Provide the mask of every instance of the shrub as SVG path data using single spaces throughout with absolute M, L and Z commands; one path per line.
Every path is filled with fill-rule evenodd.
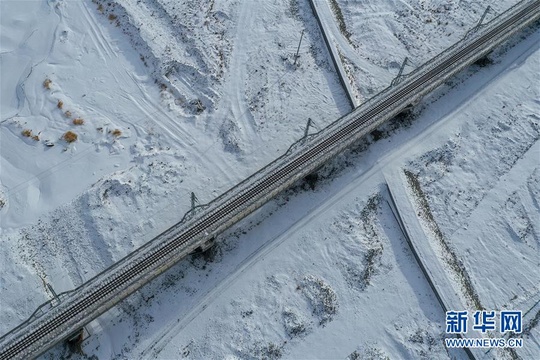
M 71 131 L 67 131 L 63 136 L 63 138 L 66 142 L 71 143 L 77 140 L 78 136 L 77 134 Z
M 338 4 L 336 0 L 331 0 L 330 3 L 333 12 L 337 20 L 339 27 L 341 33 L 346 37 L 349 42 L 351 42 L 350 38 L 351 34 L 348 30 L 341 9 Z
M 77 119 L 73 119 L 72 123 L 75 125 L 83 125 L 84 123 L 84 119 L 80 118 L 75 118 Z
M 122 133 L 120 129 L 115 129 L 111 131 L 111 134 L 116 137 L 118 137 L 122 135 Z
M 109 14 L 108 19 L 111 21 L 113 21 L 117 19 L 117 16 L 113 14 Z
M 35 141 L 39 141 L 40 140 L 39 135 L 35 135 L 31 137 L 33 138 L 32 139 Z
M 32 131 L 29 129 L 25 129 L 22 131 L 22 135 L 25 137 L 31 137 L 32 135 Z
M 63 108 L 63 101 L 59 100 L 58 99 L 57 106 L 60 110 L 61 109 Z
M 52 81 L 51 80 L 47 78 L 47 79 L 44 80 L 43 84 L 44 88 L 49 89 L 51 88 Z
M 73 115 L 72 114 L 69 110 L 65 112 L 64 115 L 68 118 L 69 118 Z

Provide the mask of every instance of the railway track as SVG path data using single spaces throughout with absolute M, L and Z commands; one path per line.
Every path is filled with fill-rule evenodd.
M 0 359 L 11 359 L 35 357 L 45 351 L 109 309 L 173 265 L 206 241 L 218 234 L 257 209 L 270 199 L 344 150 L 363 136 L 437 87 L 447 79 L 490 51 L 513 34 L 540 17 L 540 0 L 521 2 L 480 29 L 476 33 L 442 53 L 409 75 L 398 85 L 387 89 L 350 113 L 291 149 L 287 153 L 228 191 L 186 220 L 175 225 L 139 249 L 73 291 L 59 295 L 62 301 L 41 315 L 35 314 L 28 320 L 0 338 Z

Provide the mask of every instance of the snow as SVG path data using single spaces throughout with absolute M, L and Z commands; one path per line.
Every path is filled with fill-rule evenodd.
M 189 208 L 191 191 L 205 204 L 288 149 L 291 143 L 302 136 L 309 117 L 319 129 L 349 111 L 349 104 L 337 78 L 307 1 L 166 1 L 55 1 L 0 1 L 0 72 L 2 88 L 0 120 L 0 236 L 0 335 L 16 326 L 53 295 L 45 285 L 49 282 L 57 293 L 75 288 L 179 220 Z M 385 358 L 464 358 L 463 352 L 444 349 L 444 312 L 419 268 L 387 204 L 386 179 L 402 183 L 402 197 L 418 208 L 418 202 L 404 175 L 404 169 L 416 174 L 437 226 L 470 279 L 482 305 L 489 310 L 513 309 L 528 310 L 538 298 L 539 239 L 539 61 L 538 30 L 532 29 L 525 38 L 492 54 L 493 63 L 486 67 L 473 66 L 420 103 L 411 114 L 391 123 L 321 169 L 313 183 L 299 183 L 223 234 L 210 252 L 186 259 L 88 326 L 91 336 L 82 344 L 86 355 L 102 358 Z M 341 1 L 318 2 L 362 101 L 389 85 L 406 55 L 417 66 L 461 38 L 489 4 L 493 7 L 486 20 L 512 5 L 513 1 Z M 474 308 L 426 219 L 417 218 L 419 235 L 432 245 L 432 260 L 440 265 L 465 310 Z M 535 326 L 524 337 L 526 347 L 515 351 L 523 358 L 538 358 L 539 332 Z M 348 36 L 342 35 L 333 4 L 339 5 Z M 305 29 L 298 66 L 293 63 L 301 31 Z M 71 145 L 60 138 L 70 129 L 79 136 Z M 68 356 L 59 345 L 43 358 Z M 28 128 L 39 140 L 21 135 Z M 73 125 L 74 118 L 84 118 L 84 125 Z M 533 308 L 526 322 L 539 310 Z
M 427 61 L 462 38 L 471 27 L 478 22 L 486 8 L 490 6 L 491 10 L 487 13 L 484 22 L 488 21 L 517 2 L 508 0 L 460 1 L 378 0 L 353 1 L 349 0 L 318 1 L 324 4 L 320 8 L 326 11 L 327 22 L 331 24 L 333 38 L 340 51 L 349 70 L 353 85 L 357 90 L 357 96 L 362 102 L 371 97 L 386 87 L 398 73 L 403 61 L 408 57 L 408 62 L 404 69 L 405 74 Z
M 349 192 L 347 201 L 340 202 L 311 218 L 310 222 L 318 226 L 296 228 L 280 236 L 287 239 L 275 249 L 270 256 L 258 260 L 246 275 L 229 285 L 220 298 L 220 304 L 202 312 L 196 319 L 203 324 L 191 325 L 192 329 L 178 329 L 178 334 L 159 356 L 174 358 L 176 349 L 188 343 L 190 338 L 199 339 L 190 344 L 194 357 L 217 357 L 221 354 L 231 353 L 240 358 L 254 356 L 272 345 L 291 358 L 318 358 L 345 357 L 358 347 L 367 346 L 380 349 L 394 358 L 401 352 L 392 345 L 396 337 L 407 337 L 417 330 L 436 327 L 428 320 L 437 318 L 440 311 L 426 283 L 414 284 L 412 288 L 404 289 L 400 284 L 408 282 L 407 277 L 415 279 L 421 277 L 411 255 L 407 250 L 401 237 L 396 234 L 396 227 L 383 227 L 381 217 L 388 224 L 388 209 L 378 209 L 378 199 L 372 200 L 374 206 L 359 203 L 359 199 Z M 305 329 L 298 334 L 291 334 L 286 325 L 290 312 Z M 420 344 L 409 344 L 406 354 L 418 355 L 424 346 Z M 385 330 L 388 334 L 382 337 L 380 331 L 370 331 L 375 322 L 387 323 Z M 253 311 L 249 317 L 237 317 L 242 310 Z M 444 352 L 439 343 L 431 350 L 435 353 Z M 365 254 L 367 249 L 374 250 L 373 260 Z M 219 331 L 224 334 L 220 337 L 208 336 Z M 398 302 L 409 305 L 395 309 Z M 360 273 L 358 267 L 364 263 L 366 267 Z M 362 224 L 363 215 L 368 222 Z M 402 327 L 406 327 L 407 331 L 398 331 Z M 373 305 L 373 299 L 378 299 L 377 304 Z

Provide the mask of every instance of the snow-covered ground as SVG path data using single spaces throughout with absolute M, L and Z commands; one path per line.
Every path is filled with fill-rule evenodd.
M 187 1 L 145 0 L 143 1 L 1 1 L 0 8 L 1 123 L 0 128 L 0 290 L 0 335 L 14 327 L 52 296 L 44 283 L 52 284 L 56 292 L 67 291 L 84 282 L 179 220 L 190 205 L 189 195 L 192 190 L 204 204 L 277 156 L 302 135 L 309 117 L 321 128 L 350 109 L 333 69 L 307 1 Z M 224 234 L 210 253 L 187 259 L 88 326 L 92 336 L 82 344 L 87 356 L 138 358 L 445 358 L 465 355 L 444 349 L 444 314 L 401 234 L 386 201 L 385 175 L 399 173 L 412 203 L 421 205 L 403 170 L 415 177 L 433 216 L 421 221 L 442 265 L 446 267 L 465 309 L 475 306 L 440 246 L 441 236 L 472 282 L 478 300 L 486 309 L 522 309 L 539 297 L 540 234 L 539 179 L 539 31 L 535 31 L 512 48 L 492 54 L 495 63 L 485 68 L 473 67 L 425 100 L 403 124 L 395 122 L 321 170 L 313 192 L 308 184 L 299 184 Z M 405 55 L 417 66 L 460 38 L 490 4 L 499 13 L 514 2 L 356 1 L 325 2 L 324 22 L 337 24 L 334 36 L 347 61 L 355 64 L 355 82 L 362 99 L 389 85 Z M 539 329 L 531 327 L 519 356 L 538 359 Z M 334 5 L 339 7 L 349 35 L 341 38 Z M 293 59 L 301 31 L 305 29 L 298 66 Z M 73 144 L 61 138 L 69 130 L 79 135 Z M 53 358 L 67 354 L 60 346 L 44 357 Z
M 316 1 L 325 4 L 319 7 L 324 11 L 325 19 L 331 26 L 333 40 L 341 54 L 356 96 L 361 101 L 372 96 L 390 84 L 391 80 L 397 75 L 404 60 L 409 59 L 404 69 L 404 75 L 419 66 L 462 38 L 469 29 L 479 21 L 488 5 L 490 9 L 486 15 L 484 23 L 518 2 L 510 0 L 486 0 L 480 1 L 458 0 L 364 0 L 360 1 L 344 0 Z

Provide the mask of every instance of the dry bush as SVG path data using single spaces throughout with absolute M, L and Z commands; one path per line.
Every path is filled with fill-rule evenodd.
M 35 135 L 31 137 L 33 138 L 32 139 L 35 141 L 39 141 L 40 140 L 39 135 Z
M 61 109 L 63 108 L 63 101 L 59 100 L 58 99 L 57 106 L 60 110 Z
M 77 119 L 73 119 L 72 123 L 75 125 L 83 125 L 84 123 L 84 119 L 80 118 L 75 118 Z
M 428 198 L 422 187 L 418 174 L 405 169 L 404 173 L 416 199 L 419 208 L 418 212 L 418 216 L 422 218 L 433 232 L 439 243 L 444 251 L 444 259 L 461 283 L 464 294 L 473 307 L 477 310 L 482 310 L 486 309 L 482 305 L 477 292 L 466 269 L 463 264 L 449 244 L 449 241 L 440 229 L 429 204 Z
M 118 137 L 122 135 L 122 133 L 120 129 L 115 129 L 110 132 L 113 136 Z
M 108 19 L 111 21 L 113 21 L 117 19 L 117 16 L 113 14 L 109 14 Z
M 22 131 L 22 135 L 25 137 L 32 137 L 32 131 L 29 129 L 25 129 Z
M 49 89 L 51 88 L 52 81 L 51 80 L 47 78 L 47 79 L 44 80 L 43 84 L 44 88 Z
M 347 39 L 350 42 L 351 33 L 348 30 L 341 9 L 338 4 L 336 0 L 330 0 L 330 4 L 333 12 L 337 20 L 340 31 Z
M 65 117 L 70 118 L 71 118 L 72 114 L 69 110 L 64 113 Z
M 63 138 L 66 142 L 71 143 L 77 140 L 78 136 L 77 134 L 71 131 L 67 131 L 63 136 Z

